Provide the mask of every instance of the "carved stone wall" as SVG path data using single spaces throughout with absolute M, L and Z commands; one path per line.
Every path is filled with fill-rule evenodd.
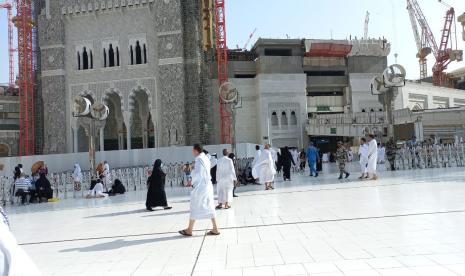
M 65 35 L 64 28 L 64 23 L 61 17 L 60 6 L 59 1 L 49 1 L 49 6 L 43 9 L 39 18 L 39 39 L 41 70 L 41 89 L 44 112 L 43 118 L 44 122 L 44 131 L 43 136 L 44 147 L 43 152 L 46 154 L 61 153 L 66 152 L 67 141 L 66 130 L 69 126 L 66 119 L 67 117 L 66 111 L 67 107 L 66 96 L 65 82 L 64 51 L 65 47 L 64 42 Z
M 17 156 L 19 153 L 19 132 L 15 132 L 11 131 L 12 132 L 0 132 L 0 145 L 6 145 L 9 149 L 9 156 Z

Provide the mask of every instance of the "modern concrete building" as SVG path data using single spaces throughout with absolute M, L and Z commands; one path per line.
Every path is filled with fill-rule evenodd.
M 14 156 L 18 155 L 19 139 L 19 103 L 18 90 L 10 88 L 6 85 L 0 85 L 0 157 Z
M 229 71 L 230 81 L 236 85 L 242 98 L 242 107 L 238 112 L 236 129 L 238 142 L 270 143 L 276 147 L 288 146 L 297 147 L 304 147 L 309 139 L 320 140 L 333 140 L 341 138 L 305 132 L 308 119 L 323 114 L 339 114 L 350 113 L 354 110 L 374 110 L 379 111 L 382 107 L 376 96 L 371 95 L 369 88 L 372 78 L 381 73 L 386 68 L 390 45 L 384 39 L 363 41 L 355 40 L 275 39 L 264 39 L 260 38 L 249 52 L 230 52 Z M 218 85 L 212 85 L 214 96 Z M 218 119 L 215 126 L 219 125 Z

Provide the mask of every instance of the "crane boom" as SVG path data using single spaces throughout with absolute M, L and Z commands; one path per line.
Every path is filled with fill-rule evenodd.
M 368 38 L 369 24 L 370 18 L 370 14 L 368 10 L 366 13 L 364 28 L 364 40 L 367 40 Z
M 256 27 L 251 34 L 250 34 L 248 39 L 243 48 L 241 49 L 244 51 L 246 51 L 249 44 L 254 35 L 258 29 Z
M 15 86 L 14 71 L 14 59 L 13 38 L 13 33 L 12 12 L 13 5 L 9 2 L 3 2 L 5 3 L 0 3 L 0 8 L 4 8 L 7 9 L 8 31 L 8 44 L 9 66 L 9 84 L 10 88 Z

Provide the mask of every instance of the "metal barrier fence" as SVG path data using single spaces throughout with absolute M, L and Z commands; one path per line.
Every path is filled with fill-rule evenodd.
M 395 168 L 398 170 L 433 168 L 460 167 L 465 167 L 465 153 L 464 144 L 458 145 L 444 145 L 422 146 L 414 148 L 403 148 L 396 151 Z
M 74 186 L 73 173 L 72 171 L 57 173 L 52 173 L 47 176 L 54 191 L 54 197 L 62 199 L 71 198 L 82 198 L 87 195 L 91 184 L 91 175 L 90 171 L 86 171 L 82 172 L 82 179 L 80 191 L 76 191 Z M 110 178 L 112 182 L 116 179 L 120 180 L 128 191 L 138 191 L 147 190 L 147 180 L 153 167 L 146 166 L 141 167 L 137 167 L 117 168 L 110 171 Z M 184 163 L 170 163 L 164 165 L 163 169 L 166 174 L 166 185 L 170 187 L 181 187 L 185 185 L 186 180 L 186 176 L 183 170 Z M 8 177 L 4 176 L 0 178 L 0 204 L 5 205 L 8 203 L 14 203 L 14 184 L 13 177 Z M 252 163 L 250 158 L 236 159 L 236 168 L 239 174 L 248 166 Z M 112 187 L 106 187 L 109 189 Z

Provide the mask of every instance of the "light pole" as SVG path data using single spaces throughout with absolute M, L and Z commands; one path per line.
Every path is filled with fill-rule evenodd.
M 393 116 L 394 106 L 394 101 L 398 93 L 398 89 L 405 86 L 406 71 L 404 67 L 398 64 L 394 64 L 385 69 L 382 75 L 376 77 L 372 80 L 371 87 L 371 93 L 374 95 L 378 95 L 379 101 L 383 104 L 383 108 L 385 113 L 385 121 L 387 125 L 388 129 L 387 133 L 389 137 L 394 137 L 394 120 Z
M 233 84 L 229 82 L 224 82 L 219 88 L 219 96 L 224 104 L 230 109 L 232 117 L 231 125 L 232 129 L 231 142 L 232 152 L 237 155 L 236 148 L 237 139 L 236 138 L 236 110 L 242 107 L 242 100 L 239 95 L 237 88 Z
M 102 103 L 96 103 L 92 104 L 88 98 L 78 96 L 74 100 L 73 112 L 72 113 L 73 117 L 77 117 L 79 123 L 85 130 L 88 136 L 89 140 L 89 159 L 91 175 L 94 176 L 95 172 L 95 137 L 98 129 L 103 129 L 105 126 L 106 120 L 109 114 L 109 108 Z

